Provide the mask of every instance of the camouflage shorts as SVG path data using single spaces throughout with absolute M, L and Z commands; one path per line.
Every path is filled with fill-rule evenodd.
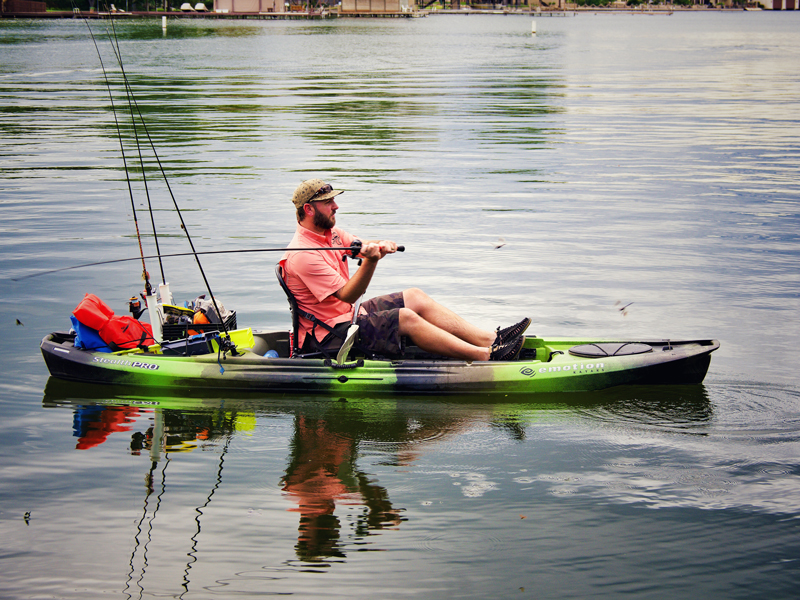
M 359 340 L 362 346 L 378 355 L 390 357 L 402 356 L 403 352 L 403 346 L 399 329 L 399 309 L 404 307 L 403 292 L 398 292 L 366 300 L 362 305 L 368 314 L 358 317 L 357 322 L 359 329 Z

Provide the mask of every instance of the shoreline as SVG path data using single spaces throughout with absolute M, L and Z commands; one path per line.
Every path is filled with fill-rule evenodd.
M 24 12 L 10 12 L 0 13 L 0 18 L 17 19 L 57 19 L 78 18 L 101 19 L 112 17 L 121 18 L 152 18 L 165 17 L 181 19 L 263 19 L 267 20 L 352 18 L 416 18 L 440 15 L 508 15 L 554 17 L 564 17 L 587 13 L 602 14 L 629 14 L 670 15 L 676 12 L 686 13 L 735 12 L 757 12 L 770 10 L 757 7 L 733 7 L 717 6 L 709 9 L 706 5 L 683 6 L 679 5 L 647 5 L 643 4 L 638 7 L 607 7 L 585 6 L 566 9 L 534 8 L 478 9 L 469 8 L 453 9 L 422 10 L 393 13 L 341 13 L 336 10 L 276 12 L 242 12 L 236 13 L 205 11 L 172 11 L 92 12 L 70 11 Z

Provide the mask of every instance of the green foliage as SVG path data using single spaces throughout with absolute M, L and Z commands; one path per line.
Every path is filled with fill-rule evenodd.
M 612 0 L 576 0 L 576 3 L 580 6 L 592 6 L 603 7 L 607 6 L 611 4 Z

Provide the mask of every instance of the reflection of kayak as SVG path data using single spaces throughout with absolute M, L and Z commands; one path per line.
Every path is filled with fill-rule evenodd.
M 260 391 L 299 391 L 331 394 L 364 393 L 522 393 L 600 390 L 621 385 L 683 384 L 700 383 L 705 377 L 710 361 L 710 354 L 720 346 L 717 340 L 675 341 L 639 341 L 635 342 L 549 339 L 528 336 L 520 359 L 506 362 L 469 362 L 416 355 L 412 347 L 403 360 L 365 360 L 341 366 L 321 359 L 288 358 L 288 336 L 286 332 L 253 332 L 259 353 L 246 350 L 235 356 L 215 353 L 190 356 L 169 355 L 152 352 L 103 353 L 76 349 L 71 334 L 53 333 L 43 339 L 41 349 L 51 374 L 61 379 L 81 382 L 155 388 Z M 277 351 L 278 357 L 263 356 L 265 347 Z
M 686 431 L 706 426 L 710 422 L 713 411 L 706 387 L 702 385 L 623 386 L 600 391 L 522 395 L 493 394 L 477 395 L 406 394 L 402 395 L 354 393 L 336 397 L 337 402 L 319 401 L 319 395 L 308 393 L 264 394 L 225 390 L 151 389 L 126 386 L 95 385 L 65 381 L 51 377 L 45 386 L 42 402 L 43 408 L 79 411 L 88 407 L 135 408 L 142 414 L 149 414 L 151 410 L 174 412 L 194 423 L 194 415 L 210 415 L 216 423 L 230 423 L 234 415 L 237 424 L 245 414 L 251 430 L 256 417 L 304 416 L 325 419 L 329 426 L 344 435 L 364 441 L 415 444 L 435 440 L 475 424 L 491 423 L 517 439 L 524 437 L 523 429 L 530 425 L 558 422 L 578 415 L 596 421 L 626 422 L 631 425 Z M 202 427 L 208 426 L 204 417 L 198 420 Z

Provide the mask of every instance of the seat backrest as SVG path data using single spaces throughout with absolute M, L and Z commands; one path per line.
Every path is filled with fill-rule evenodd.
M 296 357 L 299 353 L 298 339 L 299 325 L 299 320 L 298 305 L 294 296 L 286 284 L 282 265 L 278 263 L 275 269 L 276 276 L 282 289 L 285 293 L 290 306 L 290 310 L 292 317 L 292 342 L 291 355 Z
M 281 287 L 287 296 L 292 316 L 291 356 L 303 358 L 318 358 L 322 357 L 330 359 L 330 352 L 334 352 L 339 349 L 346 338 L 347 328 L 346 322 L 332 327 L 320 320 L 312 314 L 300 309 L 296 299 L 286 283 L 284 270 L 279 262 L 275 269 L 276 276 Z M 298 338 L 299 326 L 299 320 L 301 313 L 304 318 L 308 319 L 314 323 L 314 329 L 318 326 L 327 331 L 328 335 L 319 343 L 313 337 L 315 329 L 308 335 L 312 336 L 313 344 L 316 348 L 301 354 L 301 349 Z M 360 344 L 356 343 L 351 347 L 364 353 L 367 357 L 374 358 L 373 354 L 364 349 Z M 360 298 L 355 309 L 354 316 L 351 325 L 355 323 L 361 301 Z M 340 330 L 340 326 L 345 326 Z

